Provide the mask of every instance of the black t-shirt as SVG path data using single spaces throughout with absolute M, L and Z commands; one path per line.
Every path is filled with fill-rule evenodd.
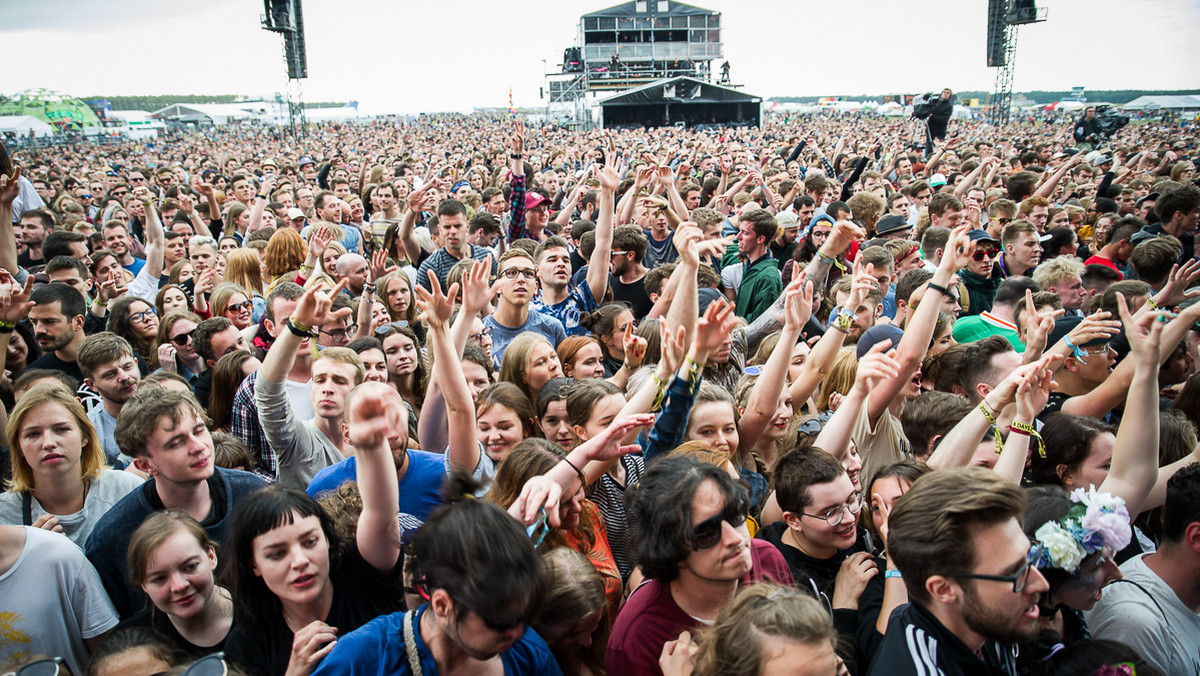
M 40 257 L 36 259 L 31 257 L 28 251 L 24 251 L 18 255 L 17 263 L 22 268 L 29 270 L 43 267 L 45 263 L 44 259 Z
M 609 286 L 612 291 L 614 300 L 627 302 L 632 308 L 636 320 L 640 320 L 648 315 L 653 308 L 653 303 L 646 292 L 644 286 L 644 277 L 628 284 L 622 283 L 618 277 L 610 275 Z
M 344 636 L 379 616 L 405 610 L 400 583 L 403 557 L 398 560 L 394 569 L 387 572 L 378 571 L 361 557 L 356 542 L 352 541 L 330 572 L 330 581 L 334 590 L 332 605 L 325 623 L 338 629 L 338 636 Z M 281 616 L 273 613 L 274 617 L 260 620 L 267 626 L 260 630 L 235 625 L 226 642 L 226 651 L 230 658 L 250 673 L 260 676 L 277 676 L 285 673 L 291 654 L 294 635 Z
M 59 358 L 55 352 L 51 351 L 43 355 L 32 363 L 26 366 L 27 369 L 48 369 L 61 371 L 75 378 L 82 384 L 84 377 L 76 361 L 67 362 Z
M 190 659 L 198 659 L 219 651 L 224 650 L 228 635 L 215 645 L 206 647 L 193 644 L 180 634 L 166 614 L 150 604 L 149 606 L 119 624 L 117 630 L 132 627 L 149 627 L 159 632 Z

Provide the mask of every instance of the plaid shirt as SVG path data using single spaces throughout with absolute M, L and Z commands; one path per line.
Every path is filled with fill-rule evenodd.
M 509 242 L 524 238 L 532 238 L 525 226 L 525 198 L 526 192 L 525 175 L 513 175 L 510 180 L 511 193 L 510 198 L 510 222 L 508 228 Z
M 245 444 L 257 462 L 257 473 L 272 482 L 276 481 L 278 468 L 276 454 L 270 446 L 260 424 L 254 392 L 258 373 L 256 370 L 244 380 L 237 391 L 232 405 L 231 418 L 231 433 Z
M 431 289 L 428 277 L 428 271 L 433 269 L 443 290 L 447 287 L 447 278 L 450 271 L 460 260 L 452 255 L 443 247 L 432 254 L 422 262 L 417 272 L 417 283 L 427 290 Z M 497 275 L 497 262 L 494 252 L 488 248 L 470 244 L 470 257 L 475 260 L 483 260 L 491 255 L 491 276 Z

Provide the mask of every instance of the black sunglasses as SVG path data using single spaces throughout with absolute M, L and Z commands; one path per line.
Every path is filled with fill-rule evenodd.
M 744 498 L 740 497 L 735 500 L 728 502 L 721 513 L 702 522 L 692 527 L 688 540 L 695 550 L 708 549 L 716 545 L 721 539 L 723 532 L 723 524 L 728 523 L 736 529 L 745 523 L 748 517 L 748 506 Z
M 59 672 L 59 666 L 65 659 L 61 657 L 39 659 L 31 662 L 12 672 L 8 672 L 5 676 L 56 676 Z
M 171 342 L 179 346 L 183 346 L 187 344 L 191 341 L 196 329 L 194 328 L 187 332 L 179 334 L 170 338 Z

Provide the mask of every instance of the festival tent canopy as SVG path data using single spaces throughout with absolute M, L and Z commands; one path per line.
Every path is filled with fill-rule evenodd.
M 606 128 L 625 126 L 668 126 L 679 124 L 690 126 L 706 124 L 759 126 L 762 114 L 762 99 L 731 88 L 684 76 L 658 80 L 620 93 L 600 101 L 602 126 Z
M 186 103 L 172 104 L 154 112 L 153 116 L 160 119 L 186 124 L 222 126 L 230 123 L 255 121 L 274 122 L 279 104 L 261 101 L 238 103 Z
M 31 116 L 50 124 L 72 129 L 97 128 L 101 126 L 101 121 L 94 111 L 85 103 L 77 98 L 51 90 L 38 88 L 23 91 L 6 98 L 0 97 L 0 116 Z
M 53 126 L 35 117 L 29 115 L 9 116 L 0 116 L 0 134 L 11 135 L 22 137 L 35 136 L 47 136 L 53 134 Z
M 1162 109 L 1185 110 L 1200 110 L 1200 96 L 1192 95 L 1146 95 L 1137 98 L 1121 107 L 1126 110 L 1157 110 Z

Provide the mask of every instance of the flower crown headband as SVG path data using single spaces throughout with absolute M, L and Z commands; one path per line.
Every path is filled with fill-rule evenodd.
M 1043 524 L 1035 533 L 1035 538 L 1043 544 L 1043 552 L 1038 564 L 1039 568 L 1057 568 L 1070 573 L 1075 573 L 1085 558 L 1107 547 L 1115 551 L 1120 551 L 1128 545 L 1132 537 L 1131 520 L 1123 499 L 1090 487 L 1086 490 L 1079 488 L 1071 493 L 1070 498 L 1073 504 L 1066 515 L 1061 519 Z

